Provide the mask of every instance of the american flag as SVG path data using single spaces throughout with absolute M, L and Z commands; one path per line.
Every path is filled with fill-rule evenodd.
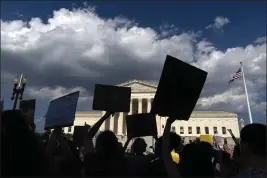
M 228 82 L 231 83 L 235 80 L 242 77 L 242 71 L 240 67 L 237 72 L 234 74 L 232 78 L 232 79 Z

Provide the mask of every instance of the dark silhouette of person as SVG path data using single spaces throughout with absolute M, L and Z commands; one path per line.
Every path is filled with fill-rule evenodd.
M 246 125 L 244 128 L 243 127 L 240 133 L 240 157 L 241 169 L 239 174 L 238 177 L 266 177 L 266 125 L 261 124 L 257 123 L 252 123 L 254 124 L 250 124 Z
M 145 176 L 146 171 L 150 161 L 150 157 L 144 154 L 146 150 L 147 145 L 144 139 L 142 138 L 136 138 L 133 143 L 131 147 L 131 153 L 128 157 L 127 155 L 127 167 L 128 165 L 127 171 L 129 176 L 136 177 L 141 177 Z
M 180 155 L 179 169 L 181 177 L 214 177 L 214 168 L 212 164 L 212 147 L 209 143 L 205 142 L 195 143 L 194 142 L 184 146 L 182 151 Z
M 164 163 L 162 157 L 162 137 L 161 137 L 157 139 L 155 146 L 155 156 L 156 158 L 151 161 L 149 167 L 148 166 L 147 176 L 152 177 L 168 177 L 168 174 L 166 170 L 165 171 Z M 170 153 L 174 150 L 178 150 L 181 144 L 181 137 L 175 133 L 173 132 L 171 132 L 170 145 Z M 175 163 L 178 170 L 179 165 Z
M 1 169 L 1 173 L 3 177 L 23 177 L 34 176 L 39 177 L 51 175 L 51 174 L 43 147 L 41 147 L 37 138 L 34 132 L 30 128 L 25 119 L 21 111 L 15 110 L 8 110 L 1 113 L 1 122 L 2 120 L 1 129 L 1 162 L 2 160 Z
M 85 155 L 84 158 L 85 176 L 88 177 L 103 177 L 122 176 L 126 175 L 124 173 L 125 169 L 122 167 L 126 164 L 123 163 L 124 159 L 122 159 L 117 138 L 113 132 L 109 131 L 104 131 L 99 134 L 96 140 L 95 151 L 96 152 L 90 152 Z

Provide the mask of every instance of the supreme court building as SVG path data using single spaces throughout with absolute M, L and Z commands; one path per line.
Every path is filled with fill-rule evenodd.
M 194 111 L 188 121 L 175 121 L 172 126 L 172 131 L 175 132 L 184 138 L 186 143 L 193 140 L 201 134 L 210 134 L 218 136 L 223 140 L 223 138 L 227 139 L 228 145 L 234 145 L 233 141 L 227 129 L 231 129 L 234 135 L 239 139 L 239 125 L 238 118 L 237 114 L 223 111 Z M 150 111 L 153 100 L 157 87 L 157 83 L 153 82 L 142 81 L 136 80 L 132 80 L 127 82 L 116 85 L 118 86 L 131 87 L 131 96 L 130 113 L 115 113 L 114 117 L 110 118 L 104 122 L 99 131 L 109 130 L 113 131 L 117 136 L 120 142 L 125 142 L 127 139 L 126 119 L 126 115 L 141 113 L 146 113 Z M 64 129 L 65 133 L 73 133 L 74 127 L 76 125 L 84 125 L 85 123 L 92 126 L 96 122 L 103 116 L 104 112 L 98 111 L 91 111 L 89 112 L 76 112 L 74 126 Z M 157 115 L 156 118 L 158 136 L 162 135 L 164 130 L 167 117 L 161 117 Z M 146 137 L 145 139 L 150 147 L 152 144 L 152 137 Z M 219 141 L 221 145 L 223 141 Z

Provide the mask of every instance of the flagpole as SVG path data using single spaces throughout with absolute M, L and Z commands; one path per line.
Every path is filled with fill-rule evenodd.
M 251 125 L 253 123 L 251 111 L 250 106 L 248 95 L 246 84 L 245 75 L 244 73 L 242 61 L 241 63 L 240 61 L 242 73 L 244 85 L 245 93 L 247 102 L 248 112 Z

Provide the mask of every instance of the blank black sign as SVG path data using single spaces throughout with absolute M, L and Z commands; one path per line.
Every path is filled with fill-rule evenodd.
M 156 120 L 155 115 L 148 113 L 144 113 L 146 114 L 142 114 L 130 115 L 126 116 L 127 132 L 127 136 L 135 137 L 152 136 L 157 136 L 157 131 Z
M 95 87 L 93 103 L 93 110 L 97 110 L 115 112 L 129 112 L 130 110 L 130 104 L 131 92 L 131 88 L 127 87 L 122 87 L 106 85 L 96 84 Z
M 20 107 L 20 109 L 26 117 L 27 118 L 27 122 L 30 124 L 34 123 L 34 118 L 35 108 L 36 100 L 35 99 L 31 99 L 29 100 L 24 100 L 20 101 L 19 109 Z
M 155 97 L 152 106 L 151 113 L 157 114 L 161 116 L 175 117 L 180 120 L 188 120 L 196 104 L 201 92 L 205 82 L 207 76 L 207 72 L 203 71 L 182 61 L 170 56 L 167 56 L 166 59 L 161 76 Z
M 0 112 L 2 112 L 4 107 L 4 100 L 1 100 L 0 103 Z
M 73 143 L 76 144 L 74 145 L 78 147 L 82 147 L 84 146 L 84 142 L 89 129 L 89 127 L 87 126 L 75 126 L 74 128 L 73 139 Z

